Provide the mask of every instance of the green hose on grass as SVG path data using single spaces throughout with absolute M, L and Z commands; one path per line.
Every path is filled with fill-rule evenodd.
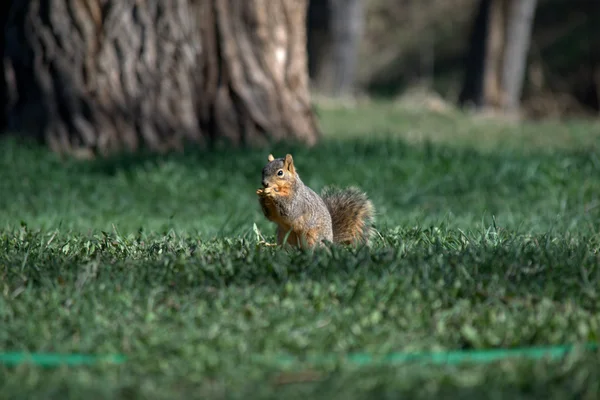
M 299 364 L 308 364 L 317 366 L 338 361 L 361 366 L 378 365 L 396 365 L 410 363 L 422 363 L 455 365 L 465 363 L 474 363 L 479 364 L 493 362 L 513 358 L 520 358 L 536 360 L 545 359 L 555 359 L 563 357 L 569 353 L 578 349 L 590 351 L 598 349 L 598 343 L 589 343 L 584 345 L 570 345 L 505 349 L 474 350 L 439 352 L 427 352 L 409 353 L 397 352 L 379 356 L 366 353 L 352 353 L 345 355 L 326 354 L 307 357 L 305 360 L 292 356 L 281 356 L 273 358 L 256 357 L 257 361 L 269 363 L 275 362 L 278 366 L 293 366 Z M 45 367 L 114 364 L 122 364 L 128 359 L 123 355 L 105 355 L 97 356 L 81 354 L 7 352 L 0 354 L 0 364 L 11 366 L 27 364 Z
M 122 355 L 104 355 L 98 356 L 82 354 L 37 353 L 14 352 L 8 352 L 4 353 L 0 353 L 0 364 L 11 366 L 15 366 L 23 364 L 27 364 L 45 367 L 68 366 L 93 365 L 104 364 L 118 364 L 126 362 L 126 357 Z

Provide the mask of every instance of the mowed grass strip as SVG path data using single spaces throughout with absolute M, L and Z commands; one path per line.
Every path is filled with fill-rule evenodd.
M 317 149 L 275 147 L 274 155 L 292 152 L 304 181 L 317 190 L 328 184 L 360 186 L 368 192 L 378 210 L 378 235 L 370 248 L 290 251 L 262 246 L 252 225 L 268 240 L 274 240 L 274 228 L 261 216 L 254 193 L 267 152 L 198 151 L 166 156 L 137 155 L 92 162 L 60 161 L 44 150 L 3 140 L 0 161 L 3 173 L 0 212 L 0 350 L 9 351 L 120 353 L 129 357 L 124 365 L 72 368 L 0 367 L 0 392 L 11 398 L 206 398 L 307 398 L 382 398 L 442 396 L 540 398 L 597 397 L 600 379 L 596 352 L 576 353 L 559 362 L 506 360 L 492 365 L 357 367 L 337 360 L 322 366 L 278 364 L 279 356 L 343 355 L 352 352 L 443 351 L 596 342 L 600 331 L 599 292 L 600 163 L 594 146 L 537 150 L 533 147 L 483 149 L 476 134 L 467 144 L 414 143 L 404 137 L 401 126 L 381 137 L 343 138 L 334 131 Z M 459 118 L 456 123 L 465 130 L 485 131 L 485 127 Z M 436 129 L 451 136 L 456 125 L 441 122 Z M 325 125 L 339 118 L 332 110 L 322 112 Z M 372 113 L 357 111 L 354 118 L 363 121 Z

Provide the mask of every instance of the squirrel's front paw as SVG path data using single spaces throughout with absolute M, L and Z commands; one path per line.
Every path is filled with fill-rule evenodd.
M 267 187 L 268 188 L 261 189 L 257 189 L 256 194 L 260 196 L 268 196 L 272 194 L 273 194 L 274 191 L 278 191 L 277 190 L 273 188 Z

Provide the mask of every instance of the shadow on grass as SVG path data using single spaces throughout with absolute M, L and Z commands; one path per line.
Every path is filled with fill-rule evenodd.
M 9 158 L 18 159 L 25 164 L 6 173 L 17 179 L 19 174 L 28 171 L 18 169 L 34 165 L 43 166 L 48 163 L 49 169 L 56 173 L 108 176 L 171 163 L 189 170 L 208 170 L 208 185 L 227 185 L 227 176 L 245 177 L 258 183 L 262 167 L 266 164 L 269 152 L 280 158 L 287 153 L 293 153 L 296 165 L 304 180 L 314 180 L 320 183 L 339 184 L 354 184 L 391 189 L 390 184 L 396 189 L 408 183 L 414 185 L 415 193 L 402 197 L 414 199 L 410 203 L 419 202 L 417 192 L 451 196 L 455 196 L 474 191 L 502 188 L 508 194 L 518 194 L 529 188 L 535 188 L 535 181 L 554 178 L 561 184 L 568 178 L 564 173 L 583 174 L 600 172 L 600 159 L 594 150 L 563 150 L 559 152 L 535 151 L 528 150 L 527 154 L 508 149 L 491 152 L 483 152 L 471 147 L 458 147 L 435 143 L 411 144 L 400 138 L 373 138 L 366 137 L 339 140 L 325 139 L 317 146 L 309 148 L 296 144 L 277 144 L 270 148 L 254 149 L 233 148 L 210 150 L 188 145 L 183 151 L 160 154 L 144 151 L 133 153 L 124 153 L 92 160 L 68 159 L 61 162 L 41 145 L 1 138 L 5 156 L 10 153 L 12 157 L 4 157 L 6 167 L 10 162 Z M 212 172 L 220 181 L 210 181 Z
M 327 185 L 358 185 L 384 203 L 403 208 L 416 208 L 432 201 L 439 206 L 458 213 L 468 205 L 462 202 L 466 200 L 478 204 L 485 203 L 483 207 L 495 213 L 502 208 L 502 203 L 512 203 L 516 200 L 532 201 L 547 196 L 558 195 L 577 190 L 572 183 L 579 179 L 583 181 L 600 172 L 600 160 L 594 151 L 570 150 L 552 154 L 545 152 L 530 152 L 526 155 L 513 151 L 481 152 L 473 148 L 459 148 L 427 142 L 422 145 L 410 144 L 400 139 L 376 139 L 364 138 L 339 141 L 325 140 L 312 150 L 302 146 L 279 144 L 269 149 L 232 149 L 212 151 L 189 147 L 184 152 L 161 155 L 142 152 L 136 154 L 120 155 L 88 162 L 72 161 L 67 169 L 78 173 L 114 176 L 118 172 L 127 173 L 142 168 L 154 168 L 169 162 L 190 171 L 204 171 L 207 177 L 197 182 L 207 187 L 224 186 L 242 177 L 248 184 L 258 185 L 262 168 L 269 152 L 280 158 L 289 152 L 294 155 L 296 166 L 306 184 L 316 189 Z
M 63 161 L 41 148 L 21 147 L 14 142 L 4 142 L 0 163 L 4 171 L 4 193 L 0 203 L 5 208 L 4 223 L 14 221 L 12 215 L 27 215 L 26 221 L 39 221 L 46 216 L 65 218 L 69 223 L 102 224 L 119 222 L 128 227 L 135 226 L 154 230 L 158 226 L 176 226 L 180 229 L 198 229 L 193 220 L 203 221 L 202 227 L 214 233 L 217 226 L 231 226 L 230 234 L 240 227 L 251 231 L 253 221 L 270 230 L 259 211 L 254 192 L 260 184 L 261 171 L 270 152 L 279 158 L 289 152 L 294 156 L 296 167 L 305 184 L 318 192 L 325 186 L 358 186 L 370 196 L 378 213 L 376 227 L 383 229 L 401 224 L 436 223 L 448 219 L 470 225 L 486 216 L 494 215 L 505 225 L 544 229 L 557 223 L 564 228 L 574 223 L 593 225 L 600 215 L 600 184 L 596 177 L 600 172 L 600 160 L 593 150 L 520 153 L 512 149 L 485 153 L 472 148 L 429 143 L 414 145 L 397 138 L 365 138 L 325 141 L 311 149 L 302 146 L 278 144 L 269 149 L 227 149 L 213 151 L 189 147 L 181 153 L 155 154 L 145 152 L 125 154 L 89 161 L 69 160 Z

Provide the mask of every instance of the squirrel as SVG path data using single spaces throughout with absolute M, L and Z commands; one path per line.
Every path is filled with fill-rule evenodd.
M 286 243 L 296 247 L 313 247 L 327 242 L 352 245 L 361 244 L 367 245 L 373 232 L 374 207 L 367 195 L 354 186 L 343 189 L 325 188 L 320 196 L 303 183 L 294 165 L 292 155 L 288 154 L 283 158 L 275 159 L 273 155 L 269 154 L 267 163 L 262 170 L 262 187 L 256 191 L 262 211 L 266 218 L 277 225 L 277 245 Z

